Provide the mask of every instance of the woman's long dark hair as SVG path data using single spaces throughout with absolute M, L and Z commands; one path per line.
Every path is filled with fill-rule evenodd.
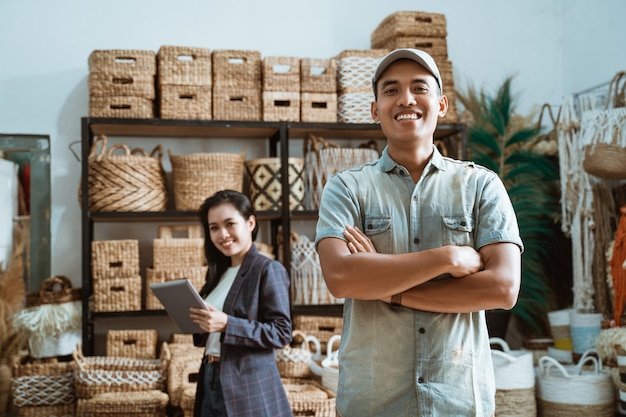
M 200 292 L 203 297 L 215 288 L 221 276 L 231 265 L 231 259 L 220 252 L 211 240 L 210 235 L 208 217 L 208 213 L 210 209 L 223 204 L 230 204 L 235 207 L 244 219 L 248 220 L 251 216 L 255 215 L 251 202 L 247 196 L 240 192 L 232 190 L 223 190 L 206 199 L 200 207 L 198 213 L 204 231 L 205 241 L 205 255 L 208 267 L 206 278 L 206 282 Z M 256 223 L 252 233 L 252 241 L 255 242 L 258 231 L 258 223 Z

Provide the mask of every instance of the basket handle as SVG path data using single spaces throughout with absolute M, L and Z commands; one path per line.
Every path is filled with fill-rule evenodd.
M 163 154 L 163 150 L 161 145 L 157 145 L 151 152 L 149 155 L 150 157 L 154 157 L 160 161 L 162 161 Z
M 318 338 L 312 335 L 307 335 L 305 339 L 310 351 L 310 344 L 312 343 L 315 348 L 315 349 L 312 353 L 312 358 L 319 359 L 321 356 L 321 346 L 320 342 Z
M 550 368 L 555 367 L 562 373 L 565 378 L 571 378 L 571 377 L 566 370 L 557 360 L 552 357 L 548 356 L 542 356 L 539 360 L 538 365 L 541 375 L 547 376 Z
M 57 275 L 46 279 L 40 284 L 39 294 L 42 299 L 47 299 L 51 297 L 60 295 L 67 296 L 71 291 L 72 286 L 70 280 L 65 276 L 61 275 Z
M 610 104 L 614 107 L 619 107 L 618 97 L 624 92 L 626 87 L 626 71 L 618 71 L 611 80 L 609 84 L 607 98 L 605 105 L 605 110 L 609 108 Z M 621 86 L 621 91 L 619 82 L 624 81 L 624 85 Z
M 158 237 L 162 239 L 174 239 L 173 232 L 187 232 L 187 238 L 202 238 L 202 228 L 198 225 L 172 225 L 168 226 L 164 225 L 158 226 Z
M 303 350 L 310 351 L 307 340 L 307 335 L 301 331 L 297 330 L 294 330 L 292 334 L 292 340 L 295 341 L 298 339 L 302 340 L 302 347 L 301 347 Z
M 329 141 L 326 141 L 322 136 L 316 136 L 311 133 L 308 133 L 305 138 L 303 142 L 303 154 L 305 157 L 308 152 L 317 152 L 322 149 L 333 148 L 339 148 L 339 145 Z
M 99 160 L 105 153 L 105 151 L 107 144 L 107 137 L 104 135 L 98 135 L 92 144 L 89 155 L 88 154 L 88 159 L 95 157 Z M 98 147 L 100 144 L 100 151 L 98 154 Z
M 594 366 L 595 374 L 602 370 L 602 362 L 598 360 L 598 353 L 596 349 L 589 349 L 583 353 L 578 363 L 575 368 L 575 374 L 580 375 L 583 367 L 587 362 L 591 361 Z M 597 356 L 591 356 L 595 354 Z
M 125 157 L 131 155 L 131 151 L 127 145 L 123 144 L 116 144 L 112 146 L 111 146 L 106 155 L 107 158 L 110 158 L 115 151 L 119 149 L 123 149 L 125 153 Z M 102 154 L 101 156 L 98 158 L 101 158 Z
M 83 370 L 83 363 L 85 359 L 85 358 L 82 351 L 82 343 L 78 342 L 75 349 L 73 350 L 72 355 L 74 361 L 81 370 Z
M 334 334 L 336 335 L 331 336 L 327 343 L 327 356 L 328 358 L 332 358 L 334 352 L 333 351 L 333 346 L 336 342 L 340 342 L 341 338 L 341 334 Z

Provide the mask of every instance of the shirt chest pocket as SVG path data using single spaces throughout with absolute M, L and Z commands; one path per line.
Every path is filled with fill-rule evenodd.
M 473 246 L 473 241 L 474 221 L 470 216 L 462 215 L 456 216 L 445 216 L 442 218 L 443 222 L 442 229 L 443 245 Z
M 372 241 L 378 253 L 390 253 L 392 246 L 392 239 L 391 216 L 366 216 L 364 220 L 363 231 Z

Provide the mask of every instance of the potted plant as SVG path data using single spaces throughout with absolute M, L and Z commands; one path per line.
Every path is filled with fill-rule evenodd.
M 466 93 L 457 92 L 459 99 L 468 113 L 468 153 L 469 159 L 496 172 L 502 180 L 508 192 L 517 217 L 524 248 L 522 256 L 521 288 L 518 302 L 511 311 L 534 337 L 549 334 L 547 313 L 555 304 L 550 266 L 554 243 L 558 242 L 560 230 L 556 221 L 560 213 L 558 194 L 559 181 L 558 160 L 545 153 L 538 152 L 536 144 L 540 137 L 538 124 L 531 121 L 533 117 L 523 117 L 516 113 L 515 100 L 511 90 L 512 78 L 508 77 L 493 96 L 469 86 Z M 491 318 L 505 312 L 497 310 L 488 312 L 488 325 Z

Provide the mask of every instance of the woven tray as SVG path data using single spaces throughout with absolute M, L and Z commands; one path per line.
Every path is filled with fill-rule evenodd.
M 167 85 L 188 86 L 212 86 L 212 59 L 211 50 L 207 48 L 176 46 L 161 46 L 157 53 L 158 75 L 158 82 L 159 86 Z
M 106 340 L 106 356 L 112 356 L 141 359 L 156 359 L 158 336 L 158 331 L 154 329 L 130 329 L 126 330 L 108 330 Z
M 201 120 L 212 120 L 212 89 L 210 85 L 161 85 L 159 88 L 159 114 L 162 119 Z
M 166 209 L 168 196 L 166 177 L 162 165 L 162 147 L 158 144 L 149 155 L 142 149 L 136 148 L 131 151 L 128 146 L 121 144 L 114 145 L 107 149 L 107 138 L 103 135 L 99 135 L 92 145 L 88 158 L 89 206 L 89 211 L 116 212 L 135 212 L 162 211 Z M 121 150 L 123 154 L 115 154 L 116 150 Z
M 195 268 L 205 266 L 204 241 L 202 226 L 193 224 L 195 225 L 162 225 L 158 227 L 157 238 L 153 240 L 153 266 L 155 271 L 176 270 L 185 269 L 191 267 Z M 196 274 L 201 273 L 201 270 L 195 270 Z M 195 276 L 197 281 L 198 275 Z
M 240 153 L 200 153 L 181 155 L 173 155 L 170 149 L 169 154 L 172 165 L 173 186 L 176 209 L 183 211 L 187 210 L 195 212 L 206 199 L 219 190 L 230 189 L 241 192 L 243 187 L 243 181 L 245 154 L 245 150 Z
M 262 93 L 263 109 L 263 121 L 291 121 L 296 122 L 300 121 L 300 92 L 289 92 L 265 91 Z
M 446 18 L 444 14 L 428 13 L 417 11 L 400 11 L 387 16 L 376 28 L 372 33 L 370 39 L 372 48 L 379 48 L 391 38 L 398 36 L 416 36 L 447 37 Z
M 145 417 L 149 416 L 160 417 L 165 417 L 168 400 L 168 395 L 164 392 L 157 390 L 150 390 L 138 392 L 115 392 L 101 393 L 90 399 L 79 399 L 76 408 L 77 416 L 93 417 L 116 416 L 140 416 Z
M 92 257 L 91 264 L 92 276 L 96 278 L 111 278 L 138 275 L 140 273 L 139 254 L 139 244 L 137 239 L 124 239 L 122 240 L 113 240 L 91 241 Z
M 94 278 L 93 283 L 93 312 L 112 312 L 135 311 L 141 310 L 142 279 L 140 275 L 136 275 L 118 278 Z
M 167 343 L 165 342 L 161 345 L 160 359 L 141 359 L 97 356 L 83 357 L 82 348 L 79 344 L 73 355 L 76 364 L 75 381 L 76 394 L 79 399 L 88 399 L 103 393 L 119 393 L 157 390 L 163 392 L 166 388 L 167 369 L 171 356 Z
M 16 362 L 13 367 L 13 377 L 11 381 L 11 390 L 14 405 L 18 407 L 35 407 L 73 404 L 76 400 L 76 395 L 74 387 L 74 373 L 75 363 L 71 361 L 60 362 L 55 358 L 39 361 L 26 359 Z
M 316 93 L 336 93 L 337 79 L 337 64 L 334 58 L 325 59 L 303 58 L 300 61 L 301 92 Z
M 287 92 L 300 93 L 301 86 L 300 81 L 300 58 L 293 57 L 267 56 L 262 59 L 262 87 L 264 92 Z
M 325 388 L 315 381 L 310 379 L 292 378 L 281 378 L 294 415 L 301 416 L 332 417 L 336 417 L 336 410 L 334 394 L 329 390 Z
M 337 93 L 324 93 L 302 92 L 300 98 L 300 118 L 301 122 L 337 123 Z
M 156 52 L 147 50 L 125 50 L 114 49 L 110 50 L 95 50 L 90 53 L 88 60 L 89 72 L 123 73 L 128 72 L 141 73 L 141 72 L 152 75 L 156 75 L 157 71 L 156 60 Z
M 262 64 L 260 51 L 248 50 L 214 50 L 212 55 L 213 75 L 213 85 L 217 88 L 233 88 L 241 90 L 250 89 L 257 89 L 260 91 L 262 87 Z
M 139 119 L 149 119 L 154 118 L 154 100 L 141 97 L 125 96 L 113 96 L 99 97 L 95 96 L 89 98 L 89 116 L 99 118 L 116 118 Z

